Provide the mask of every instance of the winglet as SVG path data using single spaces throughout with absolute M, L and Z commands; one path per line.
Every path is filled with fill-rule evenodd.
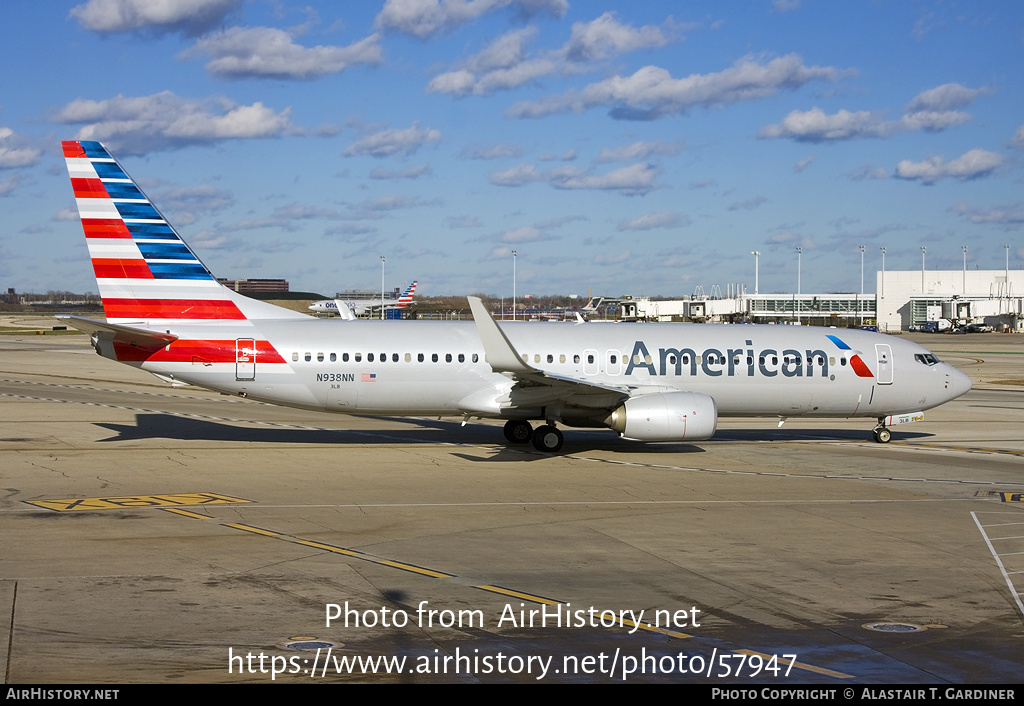
M 520 355 L 494 320 L 478 297 L 467 297 L 484 350 L 486 361 L 494 371 L 499 373 L 506 372 L 518 374 L 529 373 L 539 373 L 540 371 L 524 362 Z
M 355 320 L 357 318 L 345 302 L 339 299 L 334 299 L 335 303 L 337 307 L 339 315 L 342 320 Z

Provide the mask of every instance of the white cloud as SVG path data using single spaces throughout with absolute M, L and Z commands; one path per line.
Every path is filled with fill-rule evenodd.
M 728 211 L 753 210 L 759 207 L 769 200 L 763 196 L 757 196 L 740 202 L 736 202 L 728 206 Z
M 29 166 L 38 162 L 41 156 L 41 151 L 36 148 L 24 146 L 23 140 L 8 127 L 0 127 L 0 169 Z M 9 187 L 7 193 L 14 187 Z
M 76 18 L 83 28 L 103 33 L 131 32 L 144 30 L 161 34 L 179 32 L 189 36 L 197 36 L 222 23 L 227 15 L 241 6 L 241 0 L 90 0 L 86 3 L 72 8 L 69 14 Z
M 614 149 L 604 148 L 597 158 L 597 162 L 619 162 L 634 161 L 647 158 L 654 155 L 674 156 L 683 150 L 683 141 L 668 142 L 660 141 L 647 142 L 639 141 L 624 147 Z
M 794 166 L 794 171 L 798 173 L 803 172 L 817 157 L 812 155 L 798 161 Z
M 501 186 L 520 186 L 534 182 L 544 182 L 555 188 L 570 190 L 601 190 L 616 191 L 625 195 L 639 195 L 647 193 L 655 188 L 654 180 L 658 171 L 651 165 L 644 163 L 638 163 L 603 174 L 594 174 L 592 170 L 585 170 L 570 166 L 565 166 L 542 172 L 530 164 L 523 164 L 493 173 L 490 177 L 491 183 Z
M 537 228 L 528 226 L 504 232 L 499 238 L 502 242 L 511 243 L 531 242 L 538 240 L 542 237 L 542 232 Z
M 1024 125 L 1021 125 L 1016 131 L 1013 137 L 1011 138 L 1010 145 L 1014 147 L 1024 147 Z
M 280 136 L 293 129 L 288 108 L 278 113 L 259 102 L 241 106 L 222 98 L 200 101 L 182 98 L 167 90 L 150 96 L 126 97 L 121 95 L 102 101 L 76 99 L 59 110 L 53 121 L 60 124 L 83 124 L 75 139 L 103 141 L 109 148 L 124 154 L 143 154 L 154 151 L 232 139 L 263 138 Z
M 696 106 L 710 107 L 767 97 L 783 90 L 792 90 L 816 80 L 834 81 L 840 76 L 840 70 L 830 67 L 805 66 L 799 56 L 792 54 L 763 63 L 749 58 L 741 59 L 729 68 L 717 73 L 692 75 L 679 79 L 673 78 L 667 70 L 656 66 L 645 66 L 628 77 L 615 76 L 590 85 L 578 92 L 571 91 L 562 95 L 531 102 L 523 102 L 513 105 L 507 112 L 507 116 L 518 118 L 539 117 L 562 112 L 580 112 L 602 105 L 611 106 L 610 115 L 615 118 L 641 120 L 657 119 L 666 115 L 683 113 Z
M 948 209 L 963 216 L 973 223 L 982 224 L 992 224 L 1001 226 L 1006 230 L 1013 230 L 1019 228 L 1024 222 L 1024 203 L 1017 203 L 994 207 L 990 209 L 971 207 L 962 203 Z
M 560 18 L 568 9 L 568 0 L 387 0 L 374 23 L 379 30 L 407 34 L 424 39 L 449 31 L 461 25 L 472 21 L 483 15 L 506 7 L 516 10 L 520 15 L 530 16 L 544 12 Z
M 932 184 L 939 180 L 949 177 L 965 180 L 986 176 L 1003 163 L 1004 159 L 1001 155 L 981 149 L 974 149 L 947 163 L 937 156 L 928 159 L 922 162 L 915 162 L 904 160 L 898 163 L 895 172 L 895 177 L 910 180 L 919 180 L 925 184 Z
M 15 190 L 20 185 L 20 181 L 16 175 L 14 175 L 0 182 L 0 197 L 5 197 Z
M 354 64 L 377 64 L 382 60 L 378 34 L 374 34 L 348 46 L 319 46 L 308 48 L 295 43 L 291 35 L 282 30 L 268 27 L 233 27 L 222 32 L 199 39 L 194 47 L 183 54 L 204 53 L 212 58 L 205 67 L 213 76 L 224 79 L 264 78 L 309 79 L 326 74 L 340 72 Z
M 456 96 L 485 95 L 501 90 L 509 90 L 549 75 L 568 75 L 583 71 L 582 62 L 605 59 L 639 49 L 663 46 L 671 41 L 668 33 L 660 27 L 649 25 L 638 28 L 620 23 L 610 11 L 588 23 L 578 22 L 573 25 L 570 39 L 562 48 L 531 57 L 527 56 L 527 45 L 536 34 L 536 28 L 530 27 L 508 32 L 468 59 L 460 67 L 436 76 L 427 86 L 428 93 L 448 93 Z
M 170 217 L 171 221 L 179 225 L 187 225 L 196 221 L 200 213 L 214 213 L 233 204 L 234 200 L 232 193 L 209 185 L 160 189 L 156 190 L 153 195 L 155 202 L 160 204 L 161 209 Z
M 972 117 L 969 113 L 953 110 L 968 105 L 977 96 L 990 93 L 990 89 L 970 89 L 958 84 L 946 84 L 921 93 L 908 104 L 906 113 L 897 121 L 885 121 L 882 113 L 865 111 L 854 112 L 843 109 L 829 116 L 817 106 L 807 111 L 793 110 L 780 123 L 763 128 L 757 135 L 761 138 L 785 138 L 811 143 L 864 138 L 884 138 L 901 132 L 921 130 L 935 133 L 968 122 Z
M 508 168 L 491 174 L 490 179 L 491 183 L 502 186 L 518 186 L 537 181 L 542 181 L 546 178 L 541 174 L 534 165 L 524 164 Z
M 618 231 L 641 231 L 687 225 L 688 221 L 683 215 L 676 212 L 651 212 L 634 219 L 621 221 L 618 225 Z
M 376 157 L 385 157 L 395 155 L 407 156 L 417 151 L 427 143 L 436 143 L 441 140 L 442 134 L 439 130 L 427 128 L 421 129 L 417 121 L 411 126 L 405 129 L 389 128 L 369 135 L 350 145 L 343 153 L 347 156 L 366 155 Z
M 523 152 L 522 147 L 501 143 L 477 148 L 471 151 L 467 148 L 460 154 L 464 157 L 480 160 L 489 160 L 505 158 L 516 158 L 522 156 Z
M 370 178 L 381 180 L 408 179 L 415 179 L 421 176 L 430 175 L 432 172 L 430 165 L 425 163 L 419 165 L 396 171 L 379 168 L 373 169 L 370 173 Z
M 613 12 L 607 12 L 589 23 L 578 22 L 573 24 L 571 36 L 564 49 L 567 58 L 573 61 L 589 61 L 607 58 L 640 49 L 664 46 L 670 41 L 660 27 L 649 25 L 638 28 L 620 23 Z
M 906 112 L 911 113 L 925 111 L 937 111 L 942 112 L 965 107 L 971 103 L 978 96 L 990 94 L 992 90 L 987 88 L 971 89 L 956 83 L 948 83 L 925 91 L 916 96 L 907 106 Z
M 900 132 L 917 130 L 938 131 L 967 122 L 971 118 L 970 114 L 956 111 L 920 111 L 903 116 L 899 121 L 884 121 L 880 114 L 866 111 L 851 112 L 843 109 L 832 115 L 827 114 L 819 108 L 815 107 L 807 111 L 793 110 L 778 124 L 768 126 L 759 131 L 758 138 L 789 138 L 797 141 L 814 143 L 864 138 L 884 138 Z

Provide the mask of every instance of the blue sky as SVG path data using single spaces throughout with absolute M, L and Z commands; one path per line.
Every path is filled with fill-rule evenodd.
M 286 277 L 295 291 L 379 287 L 382 255 L 389 288 L 419 279 L 422 294 L 512 293 L 512 250 L 516 250 L 518 294 L 683 295 L 742 282 L 753 292 L 754 249 L 760 252 L 760 292 L 795 291 L 798 247 L 802 248 L 802 291 L 854 292 L 860 288 L 860 244 L 866 247 L 867 292 L 872 292 L 884 245 L 887 269 L 919 269 L 924 245 L 928 269 L 960 269 L 966 244 L 969 268 L 1003 269 L 1008 244 L 1012 269 L 1024 262 L 1024 90 L 1024 4 L 1017 2 L 826 2 L 819 0 L 624 3 L 571 0 L 388 0 L 352 3 L 263 0 L 91 0 L 87 2 L 5 3 L 0 41 L 0 286 L 26 291 L 96 289 L 59 146 L 61 139 L 102 140 L 218 277 Z

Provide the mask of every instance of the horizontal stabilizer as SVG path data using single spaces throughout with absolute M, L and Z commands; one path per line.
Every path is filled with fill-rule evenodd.
M 172 334 L 99 321 L 81 317 L 66 315 L 57 315 L 56 318 L 67 323 L 77 329 L 90 334 L 94 334 L 102 332 L 112 334 L 111 339 L 144 348 L 164 347 L 178 340 L 178 336 Z

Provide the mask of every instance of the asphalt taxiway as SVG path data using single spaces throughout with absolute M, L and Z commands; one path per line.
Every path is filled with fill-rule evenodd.
M 921 341 L 972 376 L 977 388 L 958 400 L 927 413 L 922 423 L 895 428 L 888 446 L 870 441 L 871 420 L 740 420 L 723 420 L 714 440 L 692 444 L 639 444 L 618 439 L 612 432 L 566 429 L 564 449 L 557 455 L 504 447 L 498 424 L 334 416 L 275 407 L 190 388 L 170 388 L 152 376 L 95 356 L 84 336 L 0 335 L 0 659 L 7 683 L 254 682 L 278 681 L 429 682 L 683 682 L 782 685 L 796 683 L 1018 682 L 1024 670 L 1024 418 L 1024 335 L 922 336 Z M 327 611 L 347 606 L 349 619 L 326 620 Z M 554 612 L 571 615 L 570 626 L 555 624 Z M 405 662 L 357 662 L 378 656 Z

